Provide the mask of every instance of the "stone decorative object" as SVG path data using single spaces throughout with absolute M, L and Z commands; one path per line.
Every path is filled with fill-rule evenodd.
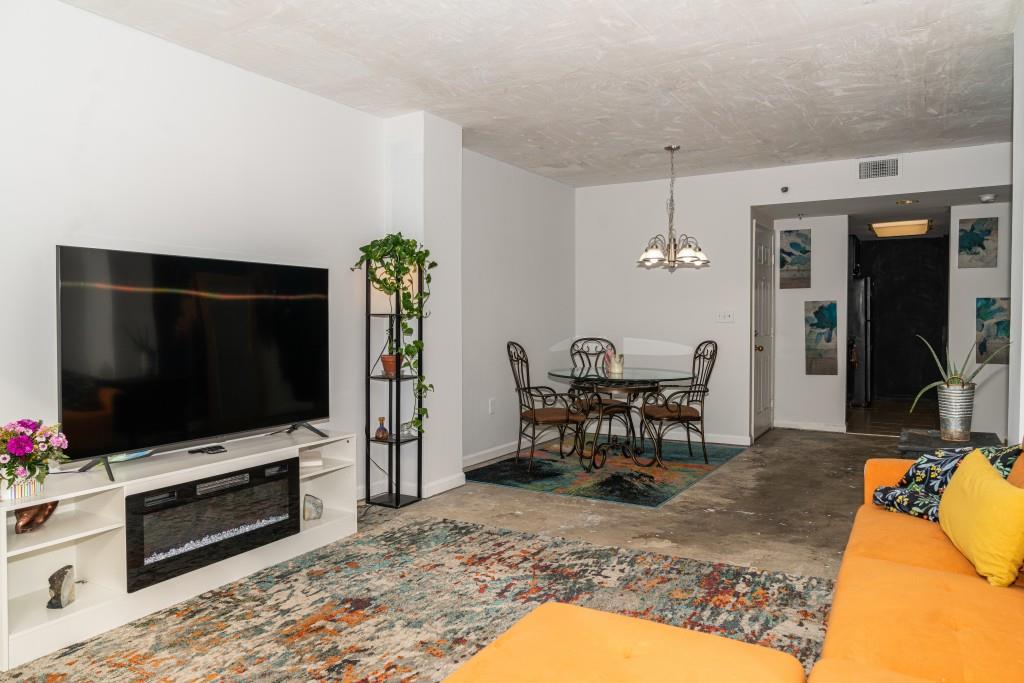
M 46 503 L 19 509 L 15 511 L 16 522 L 15 527 L 15 533 L 18 534 L 29 532 L 42 526 L 49 518 L 53 513 L 57 506 L 59 501 L 52 501 Z
M 321 518 L 323 514 L 323 503 L 321 499 L 309 494 L 305 494 L 303 504 L 303 519 L 306 521 L 316 520 Z
M 61 609 L 71 604 L 76 599 L 75 588 L 75 574 L 73 565 L 65 565 L 58 570 L 49 577 L 49 592 L 50 598 L 46 606 L 50 609 Z

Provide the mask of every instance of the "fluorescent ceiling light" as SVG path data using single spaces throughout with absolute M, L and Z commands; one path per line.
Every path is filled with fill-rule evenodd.
M 930 223 L 927 219 L 912 220 L 872 223 L 870 227 L 877 237 L 882 238 L 921 235 L 925 234 L 929 231 Z

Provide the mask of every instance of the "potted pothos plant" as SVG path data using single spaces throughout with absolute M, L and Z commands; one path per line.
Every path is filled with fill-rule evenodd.
M 928 348 L 940 372 L 941 379 L 931 383 L 922 388 L 913 401 L 910 412 L 914 410 L 920 398 L 928 391 L 935 388 L 938 394 L 941 439 L 952 441 L 969 441 L 971 437 L 971 425 L 973 414 L 974 396 L 976 386 L 973 381 L 984 367 L 1000 353 L 1008 349 L 1008 344 L 996 348 L 970 371 L 968 367 L 978 343 L 972 345 L 963 363 L 959 367 L 951 361 L 947 350 L 947 365 L 943 365 L 934 349 L 926 339 L 920 335 L 916 335 Z
M 438 264 L 430 258 L 430 252 L 415 239 L 405 237 L 400 232 L 386 235 L 360 247 L 360 257 L 351 269 L 356 270 L 366 266 L 371 285 L 392 300 L 398 294 L 402 314 L 397 319 L 397 337 L 393 336 L 390 325 L 385 353 L 380 354 L 382 372 L 388 376 L 398 376 L 403 368 L 416 377 L 413 387 L 418 406 L 412 417 L 411 424 L 418 431 L 423 431 L 423 421 L 429 416 L 422 399 L 433 387 L 420 372 L 419 355 L 423 348 L 423 341 L 414 337 L 411 321 L 421 316 L 427 317 L 426 303 L 430 295 L 431 271 Z M 416 286 L 420 274 L 422 274 L 422 286 Z

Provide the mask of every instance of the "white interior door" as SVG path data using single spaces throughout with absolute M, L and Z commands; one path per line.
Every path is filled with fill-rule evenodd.
M 773 427 L 774 365 L 774 289 L 775 237 L 774 230 L 754 221 L 753 322 L 753 333 L 752 432 L 752 436 L 756 438 Z

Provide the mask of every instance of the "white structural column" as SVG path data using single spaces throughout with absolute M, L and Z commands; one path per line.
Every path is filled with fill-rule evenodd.
M 462 223 L 462 128 L 426 112 L 415 112 L 386 120 L 384 124 L 384 144 L 386 184 L 385 226 L 388 232 L 397 231 L 422 241 L 439 265 L 432 273 L 433 280 L 424 332 L 424 371 L 435 390 L 427 396 L 425 404 L 430 413 L 425 425 L 423 468 L 424 496 L 431 496 L 466 483 L 462 468 L 462 283 L 461 260 Z M 403 490 L 414 491 L 413 448 L 408 456 L 403 456 Z

